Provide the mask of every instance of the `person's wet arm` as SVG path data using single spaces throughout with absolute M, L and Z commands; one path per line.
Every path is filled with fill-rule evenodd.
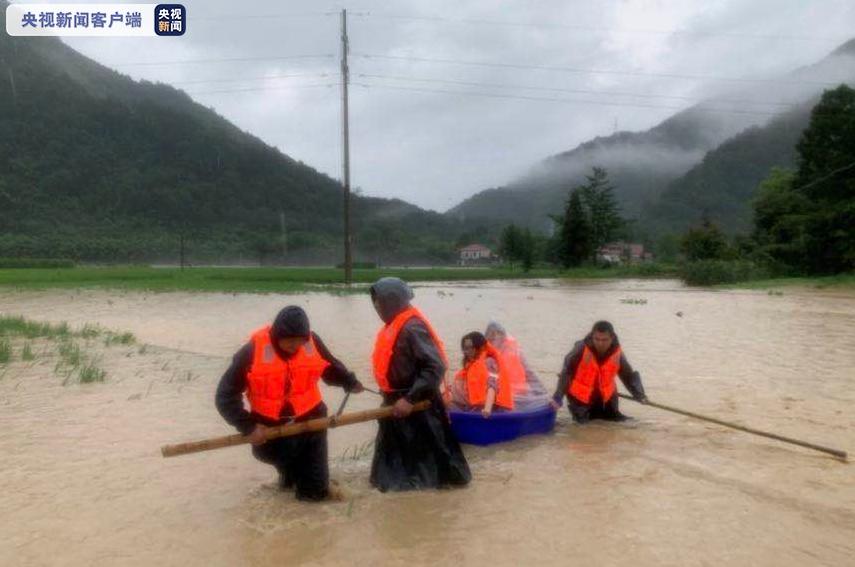
M 485 417 L 489 417 L 492 412 L 498 392 L 500 386 L 499 381 L 499 371 L 497 363 L 491 358 L 487 358 L 486 365 L 488 372 L 487 389 L 485 403 L 482 413 Z
M 315 344 L 321 357 L 330 364 L 323 372 L 321 377 L 326 384 L 341 387 L 347 392 L 360 390 L 361 384 L 358 380 L 353 372 L 348 370 L 344 364 L 332 355 L 327 347 L 320 337 L 316 334 L 312 333 Z
M 623 353 L 621 352 L 619 377 L 627 389 L 636 400 L 643 401 L 647 400 L 641 379 L 640 373 L 634 370 Z
M 255 422 L 248 411 L 244 408 L 243 399 L 243 394 L 247 386 L 247 374 L 253 358 L 253 343 L 247 343 L 234 356 L 230 365 L 221 378 L 216 391 L 215 404 L 218 411 L 227 423 L 237 428 L 240 433 L 247 435 L 252 432 L 255 427 Z

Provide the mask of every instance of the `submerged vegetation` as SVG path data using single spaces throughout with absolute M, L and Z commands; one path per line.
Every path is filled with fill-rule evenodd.
M 104 382 L 107 373 L 99 365 L 101 359 L 90 352 L 93 340 L 103 336 L 104 346 L 134 344 L 136 339 L 132 333 L 119 333 L 104 329 L 96 325 L 87 324 L 78 330 L 74 330 L 65 322 L 54 324 L 31 321 L 20 316 L 1 315 L 0 320 L 0 365 L 6 365 L 13 362 L 13 340 L 24 340 L 21 350 L 21 360 L 27 362 L 35 361 L 40 357 L 34 352 L 33 340 L 42 340 L 55 345 L 55 354 L 57 359 L 54 365 L 54 373 L 63 378 L 63 386 L 76 380 L 80 383 Z M 50 349 L 46 349 L 41 356 L 49 356 Z

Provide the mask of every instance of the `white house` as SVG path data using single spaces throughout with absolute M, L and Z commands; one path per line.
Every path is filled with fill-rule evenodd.
M 463 265 L 489 262 L 495 257 L 490 249 L 480 244 L 471 244 L 464 247 L 459 250 L 460 256 L 460 264 Z

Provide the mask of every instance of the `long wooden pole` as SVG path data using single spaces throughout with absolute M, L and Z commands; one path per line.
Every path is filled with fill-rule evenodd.
M 271 427 L 268 428 L 266 438 L 270 440 L 276 438 L 285 437 L 368 421 L 392 417 L 392 405 L 380 408 L 321 418 L 314 419 L 303 422 Z M 248 436 L 235 434 L 232 435 L 164 446 L 160 450 L 165 458 L 217 449 L 249 443 Z M 422 411 L 430 407 L 430 401 L 417 402 L 413 407 L 413 411 Z
M 644 405 L 648 405 L 656 408 L 712 423 L 733 429 L 787 443 L 829 454 L 845 462 L 848 458 L 847 452 L 783 436 L 773 433 L 762 431 L 735 423 L 721 420 L 716 418 L 692 412 L 671 406 L 654 402 L 648 400 Z M 619 396 L 625 399 L 636 401 L 632 396 L 620 393 Z

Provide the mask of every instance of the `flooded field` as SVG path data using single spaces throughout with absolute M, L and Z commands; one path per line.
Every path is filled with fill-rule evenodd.
M 0 379 L 0 450 L 4 456 L 0 481 L 0 565 L 206 565 L 219 566 L 323 565 L 560 565 L 855 565 L 855 468 L 823 455 L 625 402 L 622 409 L 637 419 L 626 424 L 573 425 L 564 409 L 554 434 L 489 448 L 465 447 L 475 477 L 469 489 L 383 495 L 369 488 L 370 444 L 377 426 L 365 424 L 330 431 L 331 474 L 349 494 L 345 502 L 305 505 L 275 489 L 275 470 L 254 460 L 245 446 L 163 460 L 158 449 L 163 444 L 232 433 L 213 407 L 214 388 L 234 351 L 281 307 L 293 302 L 307 309 L 315 330 L 333 351 L 370 385 L 369 354 L 379 322 L 366 295 L 147 294 L 100 291 L 0 292 L 0 312 L 79 327 L 87 323 L 134 333 L 138 344 L 107 347 L 95 340 L 89 345 L 108 374 L 104 383 L 63 385 L 46 344 L 37 344 L 35 361 L 12 360 Z M 416 287 L 416 301 L 445 340 L 455 370 L 459 364 L 459 337 L 496 319 L 515 335 L 551 390 L 565 353 L 600 318 L 613 320 L 630 362 L 641 371 L 650 399 L 855 452 L 855 293 L 793 289 L 779 295 L 750 291 L 696 291 L 670 281 L 613 281 L 565 284 L 551 282 L 440 284 Z M 368 393 L 350 398 L 349 410 L 374 408 L 378 399 Z M 323 389 L 329 406 L 339 404 L 341 392 Z

